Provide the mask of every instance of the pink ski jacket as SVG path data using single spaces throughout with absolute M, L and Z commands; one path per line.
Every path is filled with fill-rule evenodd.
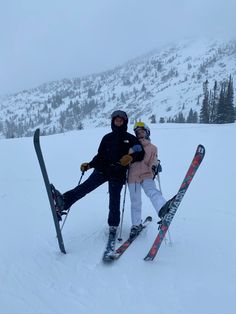
M 141 161 L 139 161 L 132 163 L 129 170 L 128 183 L 139 183 L 143 181 L 145 179 L 153 179 L 153 175 L 152 166 L 157 164 L 158 152 L 157 147 L 150 142 L 149 140 L 145 139 L 141 139 L 140 142 L 141 143 L 143 147 L 145 152 L 144 159 Z

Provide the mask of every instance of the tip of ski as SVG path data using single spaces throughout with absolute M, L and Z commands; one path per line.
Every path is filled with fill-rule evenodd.
M 197 148 L 197 153 L 203 156 L 205 155 L 205 147 L 201 144 L 199 144 Z

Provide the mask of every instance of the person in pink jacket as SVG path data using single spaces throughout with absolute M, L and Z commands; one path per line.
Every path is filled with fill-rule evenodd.
M 136 122 L 134 126 L 134 131 L 137 138 L 138 138 L 144 149 L 145 153 L 144 160 L 135 162 L 130 165 L 128 179 L 128 186 L 130 194 L 131 206 L 131 217 L 132 225 L 130 234 L 130 238 L 136 236 L 140 231 L 142 227 L 141 210 L 142 206 L 141 195 L 141 188 L 142 188 L 151 201 L 152 204 L 158 214 L 160 209 L 167 203 L 165 199 L 157 188 L 155 183 L 154 178 L 153 166 L 156 166 L 158 161 L 158 154 L 157 147 L 151 143 L 150 136 L 150 130 L 146 124 L 142 122 Z

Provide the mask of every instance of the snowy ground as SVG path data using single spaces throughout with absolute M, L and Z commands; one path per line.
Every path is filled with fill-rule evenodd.
M 164 124 L 152 126 L 152 140 L 158 147 L 163 169 L 161 177 L 162 189 L 165 197 L 169 198 L 177 191 L 195 151 L 197 144 L 202 143 L 206 148 L 206 156 L 193 181 L 172 223 L 170 231 L 172 246 L 168 242 L 163 244 L 154 262 L 145 262 L 143 259 L 157 233 L 156 216 L 148 199 L 143 195 L 143 217 L 150 214 L 154 218 L 151 224 L 119 260 L 111 265 L 104 265 L 101 260 L 106 241 L 107 227 L 108 197 L 106 184 L 96 190 L 73 206 L 63 231 L 63 235 L 67 254 L 63 255 L 59 252 L 49 205 L 31 138 L 7 140 L 0 140 L 0 206 L 1 210 L 0 245 L 1 250 L 0 263 L 0 296 L 1 314 L 61 314 L 70 313 L 91 314 L 95 313 L 132 314 L 146 313 L 153 314 L 197 314 L 201 313 L 230 314 L 235 312 L 236 274 L 236 260 L 235 237 L 236 213 L 234 200 L 236 169 L 235 165 L 236 151 L 235 143 L 236 125 L 187 125 Z M 80 177 L 79 164 L 90 160 L 96 152 L 101 138 L 110 129 L 102 128 L 68 133 L 40 138 L 50 179 L 62 192 L 76 185 Z M 129 196 L 127 193 L 123 232 L 124 239 L 128 235 L 130 226 Z

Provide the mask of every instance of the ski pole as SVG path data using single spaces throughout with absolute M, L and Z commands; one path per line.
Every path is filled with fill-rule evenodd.
M 123 220 L 124 216 L 125 202 L 126 197 L 127 185 L 128 180 L 129 168 L 126 173 L 125 187 L 124 192 L 123 202 L 122 209 L 122 215 L 121 219 L 120 232 L 119 234 L 118 241 L 122 241 L 121 234 L 122 236 Z
M 160 180 L 160 176 L 158 172 L 157 174 L 157 179 L 159 187 L 159 189 L 162 195 L 161 183 Z M 169 242 L 170 246 L 172 246 L 172 242 L 169 229 L 168 230 L 168 234 Z M 165 239 L 166 241 L 166 238 Z
M 163 194 L 162 191 L 161 187 L 160 176 L 158 172 L 157 177 L 157 179 L 159 187 L 159 189 L 161 193 L 162 194 Z
M 61 228 L 60 228 L 62 232 L 62 230 L 66 221 L 68 215 L 70 211 L 70 208 L 72 207 L 70 207 L 67 212 L 62 224 Z M 83 171 L 81 175 L 79 180 L 78 184 L 79 186 L 81 182 L 85 172 Z
M 81 182 L 84 175 L 85 171 L 82 171 L 81 176 L 79 180 L 78 184 L 79 186 Z

